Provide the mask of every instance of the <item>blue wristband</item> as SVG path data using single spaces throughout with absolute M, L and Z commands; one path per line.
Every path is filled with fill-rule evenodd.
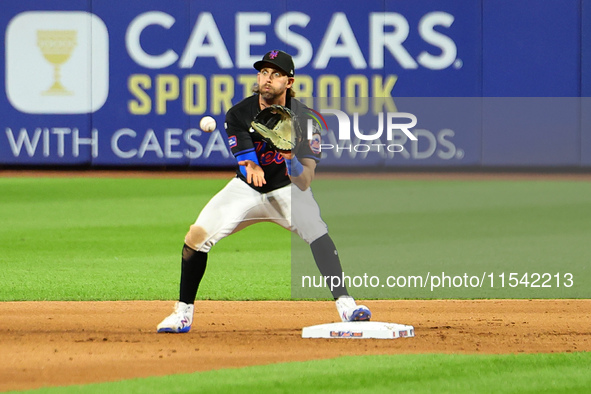
M 292 156 L 294 157 L 291 159 L 285 159 L 285 161 L 287 168 L 288 174 L 292 177 L 296 177 L 300 176 L 303 172 L 304 168 L 303 166 L 298 160 L 296 156 Z

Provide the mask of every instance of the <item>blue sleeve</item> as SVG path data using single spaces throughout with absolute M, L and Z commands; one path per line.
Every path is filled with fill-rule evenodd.
M 254 149 L 253 147 L 253 149 L 245 151 L 240 152 L 236 154 L 235 155 L 237 161 L 250 160 L 254 162 L 255 164 L 260 165 L 258 159 L 257 155 Z M 239 166 L 240 168 L 241 173 L 246 177 L 247 176 L 245 166 Z

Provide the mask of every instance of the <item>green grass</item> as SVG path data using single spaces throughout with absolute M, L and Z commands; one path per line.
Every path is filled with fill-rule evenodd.
M 562 181 L 391 181 L 381 180 L 354 180 L 318 181 L 314 186 L 314 193 L 322 209 L 323 216 L 338 247 L 345 273 L 351 276 L 377 276 L 383 285 L 388 276 L 433 275 L 462 276 L 466 273 L 479 279 L 486 273 L 486 286 L 474 288 L 414 288 L 362 286 L 351 291 L 360 298 L 589 298 L 591 294 L 591 273 L 587 265 L 591 258 L 591 222 L 588 214 L 591 210 L 591 182 Z M 297 296 L 322 296 L 324 289 L 301 289 L 301 275 L 318 275 L 312 263 L 296 264 L 292 273 L 293 293 Z M 509 273 L 517 273 L 520 280 L 524 274 L 560 274 L 559 288 L 554 279 L 546 283 L 549 287 L 532 287 L 521 284 L 514 288 L 508 285 Z M 307 252 L 302 245 L 294 243 L 294 262 L 307 261 L 299 256 Z M 564 273 L 573 273 L 574 286 L 565 288 Z M 504 273 L 506 278 L 503 289 L 499 275 Z M 491 288 L 489 276 L 492 272 L 494 281 Z M 535 285 L 543 285 L 543 279 Z
M 388 276 L 440 274 L 478 276 L 494 274 L 494 285 L 480 288 L 402 288 L 361 286 L 351 288 L 352 295 L 364 298 L 589 298 L 591 290 L 591 249 L 587 246 L 591 235 L 591 183 L 571 181 L 462 181 L 330 180 L 318 179 L 314 185 L 314 192 L 338 249 L 345 273 L 351 276 L 367 275 L 380 277 L 382 285 Z M 98 300 L 173 299 L 177 297 L 180 268 L 180 253 L 185 233 L 207 201 L 226 184 L 228 180 L 166 179 L 0 178 L 0 251 L 0 300 Z M 212 249 L 199 297 L 207 299 L 254 299 L 325 298 L 330 295 L 327 289 L 301 289 L 301 275 L 319 275 L 307 244 L 276 225 L 266 223 L 253 226 L 223 240 Z M 566 288 L 562 276 L 559 288 L 552 279 L 550 288 L 508 287 L 508 276 L 513 272 L 522 277 L 524 273 L 573 274 L 574 286 Z M 503 289 L 499 276 L 503 272 L 506 277 Z
M 27 392 L 55 394 L 86 393 L 245 393 L 389 393 L 461 393 L 468 392 L 491 393 L 567 393 L 587 392 L 591 386 L 591 376 L 588 372 L 588 366 L 591 361 L 591 353 L 552 354 L 488 355 L 447 355 L 437 354 L 343 357 L 335 359 L 277 364 L 236 369 L 230 369 L 191 374 L 129 380 L 119 382 L 34 390 Z
M 106 300 L 175 299 L 178 295 L 181 251 L 185 234 L 206 202 L 226 184 L 227 180 L 166 179 L 0 178 L 0 217 L 2 221 L 0 232 L 0 300 Z M 258 224 L 220 242 L 211 253 L 205 278 L 199 296 L 203 298 L 228 299 L 289 299 L 290 245 L 289 232 L 271 224 Z

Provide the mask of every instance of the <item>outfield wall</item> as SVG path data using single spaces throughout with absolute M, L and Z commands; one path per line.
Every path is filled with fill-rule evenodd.
M 548 166 L 591 167 L 591 86 L 591 0 L 561 0 L 533 1 L 487 0 L 349 1 L 336 3 L 286 0 L 264 5 L 225 0 L 213 2 L 181 0 L 112 1 L 25 0 L 3 4 L 0 27 L 4 34 L 4 51 L 0 51 L 0 72 L 4 75 L 0 97 L 0 165 L 42 165 L 220 167 L 234 164 L 223 130 L 205 134 L 197 128 L 201 116 L 212 115 L 222 129 L 225 110 L 248 94 L 256 76 L 251 64 L 270 49 L 283 49 L 293 54 L 296 65 L 296 89 L 302 97 L 393 97 L 399 108 L 398 98 L 418 98 L 425 106 L 417 109 L 417 143 L 404 145 L 406 151 L 391 155 L 325 152 L 325 159 L 331 166 L 402 167 L 412 166 L 449 167 Z

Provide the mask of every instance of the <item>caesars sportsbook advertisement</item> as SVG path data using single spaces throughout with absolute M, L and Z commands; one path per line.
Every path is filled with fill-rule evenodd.
M 378 114 L 361 102 L 350 112 L 343 108 L 346 98 L 391 98 L 381 110 L 415 114 L 414 140 L 399 132 L 385 133 L 372 149 L 362 139 L 342 141 L 333 125 L 336 118 L 324 112 L 323 143 L 334 148 L 322 151 L 325 166 L 395 166 L 591 166 L 591 138 L 584 131 L 590 120 L 581 110 L 589 106 L 579 98 L 590 93 L 588 55 L 590 45 L 588 1 L 565 1 L 533 11 L 526 5 L 501 2 L 495 5 L 473 0 L 340 2 L 337 7 L 320 1 L 278 1 L 264 6 L 236 1 L 119 1 L 109 0 L 78 2 L 60 0 L 4 2 L 0 19 L 5 42 L 0 61 L 3 88 L 0 97 L 0 165 L 223 167 L 235 165 L 223 129 L 225 111 L 249 94 L 257 76 L 252 64 L 270 49 L 281 49 L 293 55 L 296 67 L 295 90 L 299 98 L 332 98 L 330 108 L 369 117 L 377 124 Z M 218 128 L 209 134 L 199 130 L 199 120 L 208 114 L 216 119 Z M 508 27 L 501 23 L 509 13 L 518 22 Z M 385 149 L 391 142 L 384 139 L 391 138 L 403 149 Z M 563 27 L 558 31 L 543 28 L 548 22 Z M 515 109 L 532 116 L 519 117 Z

